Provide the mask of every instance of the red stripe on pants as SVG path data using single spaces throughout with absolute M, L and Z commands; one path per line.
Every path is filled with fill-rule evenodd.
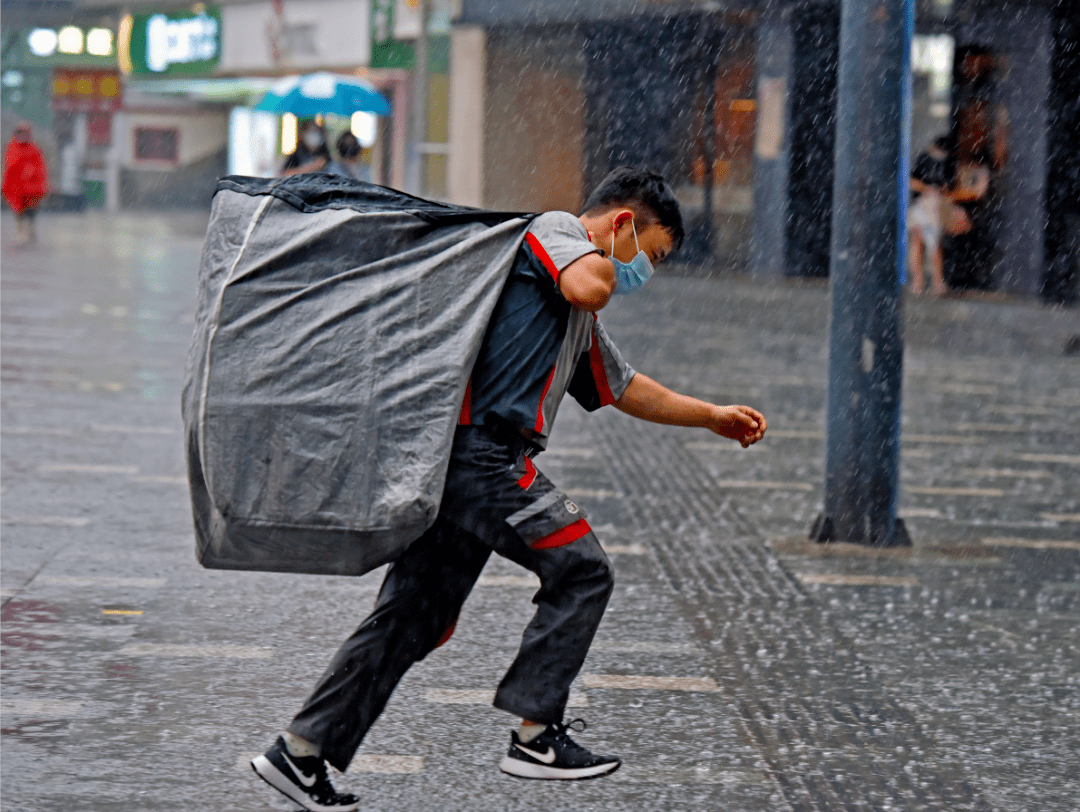
M 563 546 L 577 540 L 592 531 L 585 519 L 580 519 L 572 524 L 546 536 L 531 544 L 530 548 L 536 550 L 548 549 Z
M 537 471 L 531 459 L 527 457 L 524 458 L 525 468 L 525 474 L 516 482 L 522 489 L 528 489 L 536 478 Z

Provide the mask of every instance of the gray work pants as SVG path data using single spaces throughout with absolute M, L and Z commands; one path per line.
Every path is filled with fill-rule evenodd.
M 538 609 L 523 634 L 520 650 L 497 690 L 493 705 L 517 716 L 541 723 L 561 722 L 572 682 L 581 668 L 614 586 L 611 565 L 577 506 L 531 465 L 522 440 L 478 427 L 458 427 L 439 515 L 434 525 L 389 567 L 374 611 L 343 644 L 288 730 L 320 747 L 323 758 L 343 772 L 404 673 L 450 636 L 461 608 L 492 551 L 539 575 L 541 587 L 532 599 Z

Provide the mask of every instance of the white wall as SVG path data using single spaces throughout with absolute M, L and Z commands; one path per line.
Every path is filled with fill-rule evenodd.
M 124 131 L 121 135 L 120 160 L 123 167 L 136 169 L 161 168 L 161 162 L 137 160 L 134 154 L 134 132 L 138 128 L 178 129 L 178 139 L 178 159 L 176 166 L 181 167 L 211 155 L 225 148 L 228 142 L 228 116 L 224 113 L 201 113 L 178 114 L 158 112 L 148 113 L 131 112 L 124 116 Z
M 487 67 L 486 33 L 483 28 L 459 26 L 451 30 L 449 135 L 448 198 L 455 204 L 483 207 L 483 170 L 485 127 L 485 99 Z
M 272 177 L 277 174 L 280 161 L 278 154 L 278 138 L 279 120 L 276 115 L 246 107 L 235 107 L 230 113 L 230 143 L 228 159 L 228 173 L 259 177 Z
M 294 68 L 301 71 L 370 64 L 370 0 L 283 0 L 283 14 L 278 16 L 269 2 L 236 3 L 222 6 L 222 42 L 219 69 L 223 73 Z

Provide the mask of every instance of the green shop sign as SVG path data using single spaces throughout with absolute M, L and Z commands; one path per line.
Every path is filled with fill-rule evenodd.
M 383 68 L 411 69 L 415 67 L 415 43 L 394 38 L 396 9 L 404 0 L 371 0 L 371 28 L 372 40 L 370 68 Z M 429 29 L 428 62 L 429 73 L 440 74 L 449 72 L 449 21 L 448 15 L 444 25 L 437 23 Z M 433 3 L 440 12 L 440 4 Z
M 396 0 L 371 0 L 371 21 L 372 43 L 370 64 L 372 68 L 400 68 L 411 69 L 415 64 L 415 50 L 413 45 L 393 38 Z
M 160 13 L 141 13 L 129 16 L 122 21 L 118 38 L 118 54 L 121 68 L 126 72 L 137 75 L 164 76 L 197 74 L 213 72 L 218 67 L 221 38 L 221 16 L 219 6 L 205 6 L 195 14 L 190 11 Z

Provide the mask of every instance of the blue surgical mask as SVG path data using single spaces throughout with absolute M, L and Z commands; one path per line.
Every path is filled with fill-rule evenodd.
M 614 253 L 615 234 L 613 229 L 612 236 L 612 246 L 610 257 L 615 269 L 616 277 L 616 287 L 614 293 L 619 294 L 629 294 L 642 287 L 655 271 L 647 254 L 639 246 L 633 221 L 631 220 L 635 242 L 638 251 L 634 258 L 629 263 L 625 263 L 615 258 Z

